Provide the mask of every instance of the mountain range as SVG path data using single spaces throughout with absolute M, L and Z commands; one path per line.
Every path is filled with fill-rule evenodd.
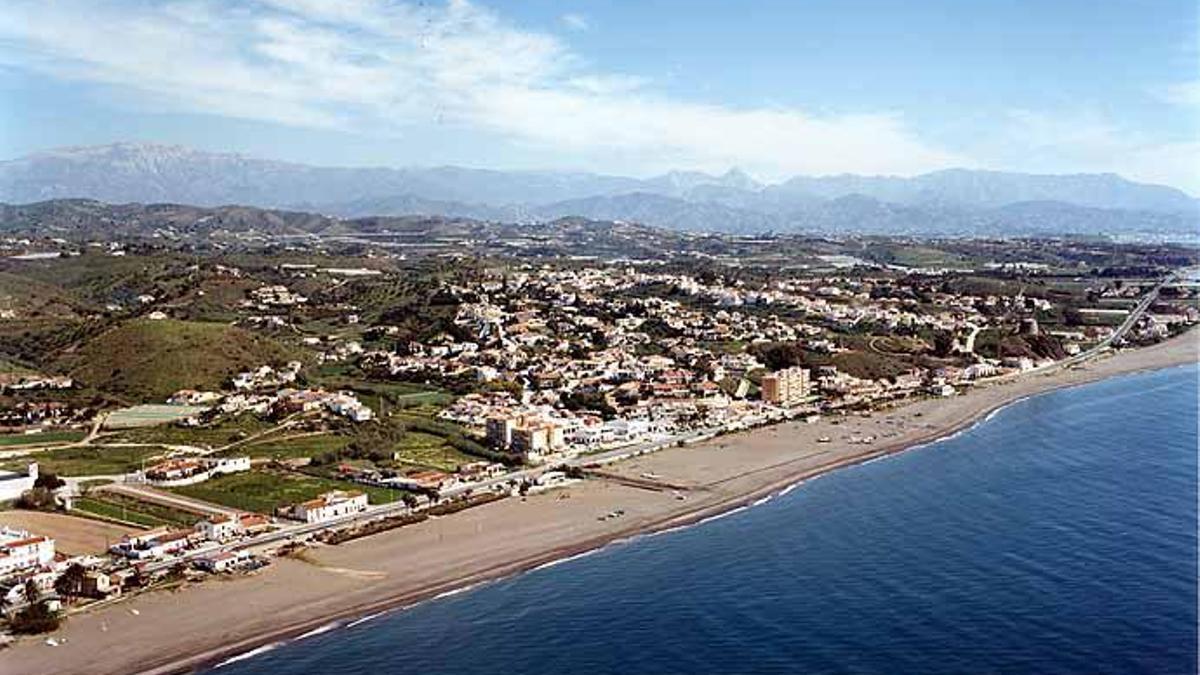
M 138 143 L 117 144 L 56 149 L 0 163 L 0 201 L 17 204 L 68 198 L 88 198 L 114 203 L 176 203 L 202 206 L 237 205 L 309 211 L 343 217 L 398 215 L 445 216 L 520 223 L 543 222 L 569 216 L 631 222 L 682 230 L 751 233 L 770 231 L 853 232 L 900 234 L 1055 234 L 1196 233 L 1200 202 L 1183 192 L 1166 186 L 1137 183 L 1113 174 L 1044 175 L 951 169 L 910 177 L 844 175 L 794 178 L 774 184 L 760 183 L 736 168 L 722 175 L 678 171 L 646 179 L 579 172 L 485 170 L 457 167 L 409 168 L 356 168 L 322 167 L 195 150 L 180 146 Z

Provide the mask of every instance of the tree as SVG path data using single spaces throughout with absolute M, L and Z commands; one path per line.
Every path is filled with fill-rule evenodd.
M 10 622 L 10 626 L 13 632 L 21 634 L 34 634 L 50 632 L 55 630 L 61 625 L 61 618 L 59 614 L 50 610 L 45 603 L 35 603 L 17 613 Z
M 1086 323 L 1082 313 L 1075 307 L 1068 307 L 1063 310 L 1063 321 L 1065 325 L 1074 327 L 1083 325 Z
M 942 357 L 949 356 L 953 350 L 954 342 L 953 336 L 947 331 L 936 331 L 933 336 L 934 352 L 935 356 Z
M 86 571 L 84 567 L 78 563 L 74 563 L 67 568 L 58 578 L 55 582 L 55 589 L 61 596 L 77 596 L 82 594 L 86 577 Z
M 23 593 L 26 601 L 31 605 L 37 604 L 41 597 L 41 591 L 36 582 L 32 579 L 28 579 L 23 586 Z
M 53 473 L 40 473 L 34 484 L 34 487 L 38 487 L 45 488 L 49 490 L 54 490 L 63 486 L 66 485 L 66 482 Z
M 44 487 L 35 487 L 23 493 L 16 503 L 17 508 L 33 510 L 52 510 L 55 505 L 55 499 L 52 491 Z

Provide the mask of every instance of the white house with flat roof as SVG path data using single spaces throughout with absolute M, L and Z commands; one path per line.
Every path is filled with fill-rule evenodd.
M 33 488 L 39 474 L 37 462 L 29 464 L 25 472 L 0 471 L 0 502 L 16 500 L 25 492 Z

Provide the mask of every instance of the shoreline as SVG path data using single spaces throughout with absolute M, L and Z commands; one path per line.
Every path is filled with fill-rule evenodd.
M 843 421 L 827 420 L 825 424 L 784 423 L 709 440 L 692 448 L 674 448 L 610 465 L 636 472 L 639 464 L 652 463 L 656 471 L 676 470 L 697 486 L 695 506 L 638 494 L 633 488 L 594 487 L 578 490 L 579 512 L 611 505 L 614 498 L 634 501 L 647 515 L 624 526 L 588 533 L 581 530 L 602 528 L 594 523 L 580 524 L 580 513 L 570 513 L 537 532 L 547 545 L 500 552 L 497 559 L 480 565 L 470 552 L 471 542 L 443 542 L 444 528 L 454 537 L 469 527 L 461 523 L 425 528 L 423 533 L 385 532 L 339 546 L 317 548 L 314 557 L 333 558 L 318 564 L 279 561 L 276 581 L 293 581 L 305 575 L 320 579 L 319 573 L 363 571 L 336 567 L 339 558 L 353 564 L 388 560 L 388 547 L 414 544 L 409 540 L 437 535 L 437 544 L 457 557 L 433 554 L 428 563 L 449 563 L 452 567 L 425 580 L 361 587 L 329 588 L 329 598 L 313 593 L 313 604 L 326 603 L 281 623 L 243 632 L 237 625 L 223 627 L 236 632 L 236 640 L 222 634 L 184 635 L 185 626 L 173 633 L 161 626 L 163 642 L 150 655 L 99 653 L 100 644 L 109 633 L 105 619 L 130 603 L 121 603 L 71 617 L 62 632 L 73 639 L 51 653 L 37 640 L 24 640 L 0 655 L 0 662 L 21 655 L 30 669 L 54 666 L 45 672 L 135 672 L 159 674 L 194 671 L 245 658 L 291 641 L 361 623 L 385 614 L 592 553 L 614 545 L 702 523 L 762 503 L 818 476 L 922 447 L 956 436 L 991 418 L 1001 410 L 1034 396 L 1121 376 L 1186 365 L 1200 360 L 1200 331 L 1194 330 L 1155 346 L 1103 356 L 1080 367 L 990 384 L 949 399 L 906 402 L 866 418 L 845 419 L 847 426 L 912 423 L 918 428 L 897 432 L 898 438 L 873 445 L 785 451 L 788 446 L 804 445 L 805 426 L 828 432 Z M 502 510 L 489 505 L 457 515 L 473 521 L 477 533 L 489 526 L 512 525 L 527 505 L 514 499 Z M 181 617 L 200 588 L 221 585 L 212 581 L 178 592 L 178 603 L 165 602 L 164 621 Z M 555 508 L 554 491 L 528 500 L 546 515 Z M 946 417 L 940 424 L 918 424 L 919 407 Z M 243 580 L 251 585 L 239 597 L 254 605 L 255 585 L 269 578 Z M 267 589 L 258 591 L 265 605 L 285 605 Z M 217 612 L 230 599 L 210 589 Z M 749 456 L 730 462 L 728 446 Z M 688 458 L 697 458 L 698 469 L 686 466 Z M 48 663 L 69 655 L 72 663 Z M 785 439 L 778 432 L 790 429 L 795 435 Z M 341 591 L 346 601 L 329 603 Z M 357 600 L 349 596 L 355 593 L 371 597 Z M 454 574 L 454 562 L 464 569 Z M 766 463 L 754 467 L 755 458 Z M 401 573 L 412 571 L 401 564 Z

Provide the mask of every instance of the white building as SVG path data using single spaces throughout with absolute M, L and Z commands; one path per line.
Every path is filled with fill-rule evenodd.
M 366 494 L 358 491 L 335 491 L 325 493 L 314 499 L 295 505 L 292 510 L 293 518 L 310 523 L 317 523 L 324 522 L 340 517 L 364 511 L 368 505 L 368 498 Z
M 5 471 L 0 471 L 0 502 L 17 500 L 25 492 L 33 488 L 38 476 L 38 463 L 30 463 L 25 473 Z
M 0 527 L 0 576 L 39 568 L 50 564 L 55 558 L 55 540 L 42 536 L 36 536 L 27 531 Z
M 240 520 L 232 515 L 224 515 L 202 520 L 195 524 L 194 529 L 208 540 L 217 541 L 223 541 L 235 538 L 241 534 L 243 530 Z

